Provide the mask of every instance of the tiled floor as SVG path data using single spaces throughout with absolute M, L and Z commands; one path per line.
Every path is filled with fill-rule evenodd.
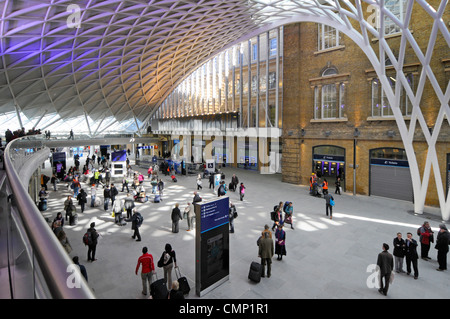
M 265 175 L 237 169 L 225 168 L 227 185 L 234 172 L 246 186 L 245 200 L 240 203 L 237 193 L 229 193 L 230 198 L 236 205 L 239 215 L 235 222 L 235 233 L 230 235 L 230 279 L 201 298 L 210 299 L 326 298 L 357 299 L 400 298 L 450 298 L 450 272 L 437 272 L 436 249 L 431 249 L 431 261 L 419 260 L 419 277 L 416 281 L 411 276 L 397 275 L 386 298 L 379 294 L 373 286 L 373 277 L 370 267 L 375 263 L 384 241 L 391 246 L 397 232 L 402 232 L 405 238 L 408 231 L 414 234 L 418 226 L 426 219 L 430 220 L 431 226 L 437 230 L 440 219 L 437 209 L 427 208 L 428 216 L 411 215 L 412 203 L 368 196 L 354 196 L 350 193 L 335 196 L 336 202 L 332 221 L 325 216 L 325 199 L 308 196 L 308 187 L 282 183 L 280 175 Z M 180 222 L 180 232 L 176 234 L 171 233 L 170 212 L 177 201 L 182 208 L 192 198 L 196 185 L 195 176 L 178 176 L 178 183 L 173 183 L 169 177 L 163 177 L 166 186 L 162 203 L 137 204 L 145 220 L 141 228 L 142 242 L 135 242 L 131 237 L 132 231 L 129 224 L 123 227 L 115 225 L 110 210 L 105 212 L 102 207 L 94 208 L 87 207 L 83 215 L 78 208 L 79 223 L 75 226 L 64 226 L 73 247 L 71 257 L 78 254 L 81 263 L 86 266 L 89 277 L 89 283 L 98 298 L 129 299 L 146 298 L 141 293 L 141 278 L 133 273 L 144 244 L 157 261 L 166 243 L 170 243 L 176 252 L 178 264 L 183 275 L 187 277 L 192 291 L 186 298 L 198 299 L 195 293 L 195 232 L 186 232 L 187 225 L 185 220 Z M 286 228 L 287 255 L 280 261 L 273 257 L 272 278 L 263 278 L 257 285 L 247 279 L 251 261 L 258 261 L 256 241 L 265 224 L 272 226 L 269 213 L 276 203 L 288 200 L 294 203 L 294 229 Z M 97 261 L 93 263 L 87 262 L 87 249 L 81 241 L 82 236 L 92 221 L 96 221 L 96 228 L 102 234 L 97 249 Z M 60 183 L 57 193 L 50 191 L 49 208 L 43 215 L 52 219 L 58 211 L 62 211 L 63 203 L 70 190 Z M 217 196 L 209 188 L 206 178 L 200 193 L 204 200 Z M 157 268 L 158 278 L 163 276 L 162 270 Z M 142 172 L 146 175 L 146 168 L 138 168 Z M 120 183 L 115 183 L 121 191 Z M 143 184 L 150 185 L 147 179 Z M 120 193 L 119 198 L 126 194 Z

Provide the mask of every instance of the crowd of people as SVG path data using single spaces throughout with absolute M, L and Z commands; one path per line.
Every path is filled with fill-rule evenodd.
M 100 157 L 99 167 L 94 166 L 95 158 L 91 157 L 84 166 L 80 174 L 79 165 L 70 168 L 62 181 L 74 192 L 65 198 L 64 207 L 65 217 L 60 211 L 51 224 L 56 236 L 68 253 L 72 250 L 70 243 L 64 231 L 64 224 L 76 225 L 77 208 L 73 201 L 77 199 L 82 214 L 89 195 L 81 186 L 80 178 L 91 186 L 91 207 L 102 206 L 95 203 L 101 193 L 98 188 L 103 188 L 103 211 L 110 211 L 114 215 L 116 224 L 122 226 L 131 222 L 132 238 L 139 242 L 143 240 L 139 230 L 144 220 L 136 205 L 141 195 L 148 198 L 148 194 L 157 195 L 162 199 L 164 183 L 158 174 L 172 175 L 171 166 L 166 164 L 159 165 L 154 164 L 149 167 L 146 176 L 127 165 L 127 170 L 122 179 L 121 191 L 114 186 L 108 173 L 108 157 Z M 394 254 L 389 253 L 389 245 L 384 243 L 377 261 L 380 273 L 380 293 L 386 295 L 394 272 L 399 274 L 406 273 L 415 279 L 419 278 L 418 251 L 419 245 L 421 250 L 420 258 L 425 261 L 430 261 L 429 252 L 432 245 L 436 240 L 438 271 L 446 271 L 447 255 L 450 236 L 445 224 L 440 224 L 437 236 L 431 229 L 429 222 L 425 222 L 417 231 L 418 240 L 409 232 L 404 240 L 400 232 L 393 240 Z M 294 218 L 293 201 L 280 202 L 274 206 L 270 216 L 273 223 L 271 228 L 267 223 L 257 241 L 258 255 L 261 259 L 261 277 L 270 277 L 272 270 L 272 258 L 276 255 L 279 262 L 287 255 L 287 236 L 285 228 L 289 227 L 294 230 Z M 193 231 L 195 227 L 195 203 L 203 201 L 201 193 L 205 191 L 202 186 L 204 178 L 210 182 L 210 191 L 220 197 L 232 192 L 238 192 L 240 201 L 244 198 L 245 186 L 234 173 L 229 184 L 220 170 L 207 174 L 198 174 L 193 185 L 193 198 L 184 205 L 174 203 L 170 216 L 173 233 L 179 233 L 180 221 L 186 220 L 186 231 Z M 175 251 L 166 247 L 157 265 L 164 270 L 164 281 L 167 298 L 184 298 L 177 280 L 172 280 L 172 271 L 177 268 Z M 136 268 L 136 275 L 141 267 L 142 294 L 147 296 L 149 286 L 157 280 L 153 256 L 147 247 L 143 247 Z M 98 239 L 101 235 L 95 230 L 95 223 L 91 223 L 88 233 L 92 233 L 88 248 L 88 262 L 96 261 L 96 247 Z M 322 194 L 325 201 L 325 214 L 331 218 L 334 198 L 323 185 Z M 235 232 L 234 221 L 238 215 L 236 206 L 230 200 L 229 215 L 230 234 Z M 50 179 L 42 177 L 42 197 L 47 196 L 46 182 Z M 116 199 L 120 192 L 125 193 L 125 198 Z M 220 182 L 214 179 L 216 174 L 221 174 Z M 80 267 L 78 256 L 75 256 Z M 144 184 L 145 179 L 149 182 Z
M 31 130 L 30 128 L 27 132 L 26 129 L 23 127 L 16 130 L 12 131 L 8 128 L 5 132 L 5 140 L 6 144 L 15 139 L 25 136 L 32 135 L 36 135 L 41 134 L 41 130 L 39 129 L 34 128 L 34 126 Z
M 390 283 L 392 283 L 395 273 L 399 274 L 406 273 L 409 277 L 412 273 L 415 280 L 419 279 L 419 266 L 418 262 L 419 258 L 428 262 L 432 260 L 429 253 L 435 240 L 435 235 L 430 225 L 429 221 L 425 221 L 417 230 L 418 240 L 414 239 L 414 233 L 408 232 L 404 240 L 402 233 L 398 232 L 396 237 L 393 240 L 393 254 L 389 253 L 390 244 L 383 243 L 382 248 L 382 252 L 378 254 L 377 265 L 379 268 L 379 287 L 378 291 L 383 295 L 387 295 Z M 435 269 L 441 272 L 447 270 L 447 255 L 449 250 L 450 240 L 450 234 L 445 224 L 441 222 L 439 229 L 434 247 L 437 251 L 437 258 L 438 268 Z M 420 258 L 418 251 L 419 243 L 420 245 Z M 406 272 L 403 267 L 404 263 L 406 263 Z
M 42 174 L 41 179 L 42 192 L 40 196 L 43 200 L 48 198 L 48 184 L 50 180 L 54 191 L 58 191 L 58 185 L 66 185 L 62 189 L 70 194 L 64 197 L 61 212 L 57 212 L 56 216 L 51 224 L 52 229 L 66 251 L 70 253 L 72 248 L 64 229 L 64 225 L 78 225 L 78 212 L 83 214 L 90 197 L 90 207 L 98 207 L 104 211 L 109 211 L 114 218 L 114 223 L 121 226 L 131 223 L 132 237 L 138 242 L 142 241 L 141 234 L 139 230 L 145 220 L 137 207 L 137 203 L 146 203 L 149 197 L 162 199 L 165 185 L 160 175 L 175 175 L 174 168 L 165 161 L 159 165 L 155 163 L 148 168 L 146 177 L 137 170 L 133 170 L 128 160 L 126 173 L 120 178 L 122 187 L 117 187 L 113 184 L 118 178 L 112 178 L 109 169 L 110 163 L 107 155 L 94 154 L 88 158 L 82 167 L 79 155 L 74 155 L 74 165 L 67 169 L 61 164 L 59 171 L 55 170 L 58 163 L 52 163 L 53 173 L 51 178 Z M 187 202 L 182 214 L 178 202 L 173 208 L 171 216 L 172 230 L 176 234 L 179 230 L 179 221 L 186 220 L 187 224 L 187 231 L 195 230 L 195 218 L 194 203 L 203 201 L 197 189 L 194 193 L 193 200 Z M 148 248 L 144 247 L 136 268 L 136 275 L 141 266 L 142 292 L 145 296 L 148 291 L 147 287 L 156 279 L 153 257 L 149 252 Z M 183 294 L 179 292 L 178 281 L 172 279 L 172 269 L 176 269 L 176 258 L 174 254 L 169 261 L 158 262 L 165 264 L 161 267 L 164 271 L 164 282 L 167 288 L 167 298 L 184 298 Z M 95 223 L 93 221 L 82 240 L 88 248 L 87 255 L 87 262 L 96 262 L 96 248 L 101 234 L 95 229 Z M 228 187 L 224 180 L 220 181 L 219 185 L 212 189 L 219 197 L 224 195 L 229 191 L 240 192 L 240 201 L 244 199 L 245 185 L 234 174 Z M 233 220 L 238 216 L 234 203 L 230 203 L 230 233 L 234 232 Z M 87 281 L 86 268 L 80 262 L 79 256 L 75 256 L 76 264 L 82 268 Z M 118 194 L 125 193 L 124 197 Z

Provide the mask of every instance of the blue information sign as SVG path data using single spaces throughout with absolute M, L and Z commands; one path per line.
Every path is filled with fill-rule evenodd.
M 222 197 L 216 200 L 208 202 L 199 202 L 200 207 L 201 221 L 201 233 L 203 233 L 210 230 L 229 223 L 229 197 Z

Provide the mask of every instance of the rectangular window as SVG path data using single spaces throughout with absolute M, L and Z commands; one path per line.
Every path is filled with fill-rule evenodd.
M 340 35 L 338 31 L 334 28 L 326 25 L 320 24 L 318 26 L 318 50 L 324 50 L 335 47 L 339 46 L 340 39 Z
M 269 76 L 268 81 L 269 89 L 275 89 L 276 87 L 276 72 L 269 72 Z
M 345 84 L 343 83 L 342 82 L 339 86 L 339 118 L 340 118 L 344 117 L 345 103 Z
M 276 56 L 277 52 L 277 39 L 275 38 L 273 38 L 269 40 L 269 46 L 270 44 L 269 52 L 270 56 Z
M 256 61 L 258 57 L 258 45 L 256 44 L 252 44 L 252 61 Z
M 314 87 L 314 118 L 317 119 L 321 119 L 321 114 L 320 99 L 319 93 L 320 93 L 319 87 L 315 86 L 317 87 Z
M 330 84 L 328 85 L 324 85 L 322 88 L 322 119 L 332 119 L 337 117 L 337 98 L 336 85 L 334 84 Z
M 386 9 L 390 11 L 393 15 L 403 23 L 406 10 L 406 0 L 385 0 L 384 3 Z M 384 14 L 384 31 L 385 35 L 395 34 L 401 32 L 401 28 L 388 16 Z

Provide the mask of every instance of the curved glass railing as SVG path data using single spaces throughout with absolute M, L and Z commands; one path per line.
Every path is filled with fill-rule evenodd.
M 5 282 L 1 282 L 3 291 L 3 297 L 14 299 L 95 299 L 94 295 L 78 268 L 74 264 L 54 234 L 34 202 L 28 192 L 28 184 L 32 174 L 43 162 L 48 156 L 50 151 L 45 145 L 45 135 L 37 135 L 35 136 L 27 136 L 11 141 L 6 147 L 4 157 L 4 166 L 7 173 L 2 172 L 0 183 L 0 222 L 2 229 L 1 247 L 2 271 L 8 274 L 9 284 L 9 294 Z

